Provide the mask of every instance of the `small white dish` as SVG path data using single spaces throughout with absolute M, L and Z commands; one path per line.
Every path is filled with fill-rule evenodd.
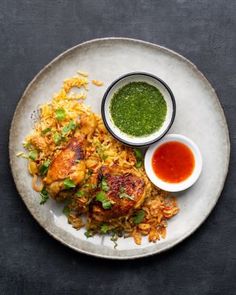
M 157 77 L 149 73 L 141 72 L 133 72 L 122 76 L 116 80 L 109 86 L 104 95 L 101 106 L 101 112 L 104 123 L 107 129 L 113 137 L 127 145 L 134 146 L 138 147 L 147 146 L 157 141 L 163 137 L 168 131 L 174 122 L 176 110 L 176 105 L 174 96 L 170 88 L 164 81 Z M 127 134 L 123 132 L 115 125 L 111 116 L 110 109 L 110 104 L 113 97 L 116 92 L 124 86 L 132 82 L 145 82 L 157 88 L 162 94 L 167 106 L 167 112 L 165 120 L 160 128 L 154 132 L 148 135 L 140 136 L 134 136 Z
M 161 140 L 157 143 L 154 144 L 149 147 L 145 155 L 145 161 L 144 159 L 145 169 L 147 174 L 149 178 L 153 183 L 155 185 L 163 190 L 171 192 L 175 192 L 182 191 L 192 186 L 196 182 L 200 175 L 202 170 L 202 157 L 199 149 L 197 145 L 190 139 L 183 135 L 177 134 L 168 134 Z M 152 158 L 156 150 L 163 144 L 169 142 L 173 142 L 171 141 L 176 141 L 184 144 L 191 149 L 195 160 L 195 165 L 192 174 L 188 178 L 183 181 L 178 183 L 174 183 L 166 182 L 159 178 L 155 173 L 153 169 L 152 162 Z

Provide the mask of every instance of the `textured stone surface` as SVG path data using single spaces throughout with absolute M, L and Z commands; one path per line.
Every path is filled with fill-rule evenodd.
M 110 1 L 106 0 L 66 1 L 20 0 L 16 1 L 0 0 L 0 80 L 1 138 L 0 142 L 1 160 L 0 179 L 1 201 L 0 228 L 0 294 L 151 294 L 156 293 L 175 294 L 235 294 L 236 253 L 235 186 L 236 169 L 235 157 L 236 137 L 236 104 L 235 100 L 236 90 L 236 43 L 235 39 L 236 27 L 236 2 L 232 0 L 226 2 L 219 0 L 173 1 L 152 1 L 148 0 Z M 70 250 L 48 236 L 30 215 L 15 189 L 8 163 L 8 135 L 11 119 L 19 97 L 28 83 L 41 68 L 59 53 L 76 44 L 89 39 L 107 36 L 124 36 L 142 39 L 163 45 L 175 50 L 193 61 L 207 77 L 216 89 L 226 114 L 231 135 L 232 148 L 230 169 L 225 188 L 216 207 L 208 219 L 194 235 L 167 253 L 140 260 L 123 262 L 109 261 L 88 257 Z

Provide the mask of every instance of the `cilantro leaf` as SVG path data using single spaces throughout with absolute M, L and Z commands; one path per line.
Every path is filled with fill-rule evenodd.
M 98 155 L 101 159 L 101 160 L 105 161 L 107 158 L 108 157 L 105 153 L 104 149 L 99 141 L 98 143 L 97 141 L 96 147 L 97 145 L 96 150 L 96 151 Z
M 108 225 L 106 224 L 102 224 L 100 229 L 100 233 L 102 234 L 106 234 L 109 230 L 110 229 Z
M 63 208 L 63 211 L 64 215 L 68 216 L 69 215 L 71 210 L 70 209 L 67 205 Z
M 42 130 L 42 132 L 41 132 L 43 135 L 51 131 L 51 128 L 44 128 L 46 129 Z
M 136 162 L 135 166 L 138 168 L 142 167 L 143 163 L 142 161 L 137 161 L 139 162 Z
M 141 210 L 137 211 L 133 217 L 133 220 L 134 224 L 138 224 L 142 222 L 145 216 L 145 212 L 144 210 Z
M 53 139 L 56 145 L 58 145 L 60 143 L 62 139 L 61 135 L 57 132 L 55 132 L 53 136 Z
M 68 125 L 64 126 L 62 130 L 62 136 L 64 136 L 70 131 L 75 129 L 76 127 L 76 123 L 72 120 L 71 120 Z
M 38 152 L 35 150 L 31 151 L 29 153 L 29 158 L 34 161 L 36 160 L 38 156 Z
M 135 148 L 134 150 L 134 154 L 136 159 L 136 164 L 134 165 L 138 168 L 140 168 L 142 166 L 143 162 L 143 155 L 141 151 L 141 150 Z
M 41 205 L 45 204 L 48 199 L 49 199 L 49 195 L 46 189 L 44 187 L 40 193 L 41 198 L 40 205 Z
M 101 186 L 102 190 L 106 192 L 109 191 L 109 187 L 107 182 L 105 178 L 106 177 L 103 177 L 101 182 Z
M 51 163 L 50 160 L 47 160 L 40 166 L 39 171 L 41 176 L 42 174 L 42 176 L 46 174 L 48 170 L 50 163 Z
M 85 192 L 83 191 L 78 191 L 77 193 L 76 191 L 76 196 L 81 197 L 85 195 Z
M 66 115 L 66 113 L 64 109 L 62 108 L 58 108 L 55 112 L 55 116 L 58 121 L 61 121 L 65 119 Z
M 108 200 L 110 199 L 107 199 L 105 192 L 102 191 L 100 192 L 96 195 L 96 200 L 102 203 L 102 207 L 105 209 L 110 209 L 112 205 L 112 203 Z
M 83 234 L 88 238 L 93 236 L 93 233 L 89 230 L 88 230 Z
M 142 160 L 143 158 L 142 152 L 138 149 L 136 148 L 135 147 L 134 152 L 135 156 L 137 160 Z
M 75 183 L 73 182 L 74 181 L 68 178 L 66 179 L 65 179 L 63 183 L 65 188 L 66 189 L 70 189 L 76 187 Z

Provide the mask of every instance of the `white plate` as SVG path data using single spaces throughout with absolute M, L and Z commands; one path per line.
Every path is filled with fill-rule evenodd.
M 89 41 L 74 47 L 57 57 L 36 76 L 26 89 L 17 107 L 12 123 L 10 135 L 10 161 L 15 182 L 18 190 L 27 207 L 34 217 L 45 229 L 48 233 L 61 242 L 78 251 L 88 254 L 105 258 L 124 259 L 136 258 L 153 254 L 169 249 L 193 233 L 206 218 L 216 203 L 221 193 L 228 170 L 230 147 L 227 124 L 221 106 L 214 90 L 206 79 L 191 62 L 171 50 L 149 43 L 137 40 L 121 38 L 108 38 Z M 199 147 L 202 153 L 204 165 L 202 173 L 197 183 L 188 190 L 178 195 L 178 201 L 180 208 L 180 213 L 169 221 L 166 239 L 153 244 L 144 239 L 141 246 L 137 246 L 131 238 L 125 239 L 120 239 L 117 249 L 113 249 L 113 243 L 107 238 L 96 237 L 87 239 L 84 235 L 84 230 L 77 231 L 70 226 L 62 212 L 62 208 L 52 200 L 48 202 L 43 206 L 39 206 L 39 195 L 32 190 L 31 183 L 31 178 L 28 173 L 26 160 L 15 156 L 17 152 L 22 150 L 22 142 L 24 138 L 32 129 L 31 115 L 37 106 L 51 99 L 52 95 L 59 89 L 64 79 L 74 75 L 78 69 L 90 72 L 90 79 L 98 79 L 105 82 L 104 87 L 90 86 L 89 97 L 85 103 L 91 105 L 93 111 L 100 113 L 101 100 L 107 86 L 118 77 L 129 72 L 141 71 L 151 73 L 159 77 L 167 83 L 173 92 L 176 99 L 177 108 L 176 119 L 169 133 L 180 133 L 193 139 Z

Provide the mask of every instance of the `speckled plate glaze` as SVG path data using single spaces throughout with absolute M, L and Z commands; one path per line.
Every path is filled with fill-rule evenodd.
M 166 48 L 142 41 L 123 38 L 106 38 L 89 41 L 76 46 L 61 54 L 43 69 L 32 81 L 26 89 L 16 109 L 12 123 L 10 134 L 10 161 L 15 182 L 18 190 L 27 207 L 33 216 L 48 233 L 64 244 L 80 252 L 100 257 L 115 259 L 128 259 L 141 257 L 159 253 L 172 247 L 182 241 L 197 229 L 207 217 L 216 203 L 223 188 L 228 169 L 230 149 L 229 136 L 226 120 L 215 91 L 207 80 L 192 63 L 180 55 Z M 51 99 L 52 95 L 59 89 L 64 79 L 74 75 L 78 69 L 90 72 L 90 79 L 98 79 L 105 82 L 104 87 L 90 87 L 89 96 L 86 103 L 91 106 L 93 111 L 100 113 L 101 100 L 106 89 L 112 81 L 128 72 L 142 71 L 151 73 L 159 77 L 167 83 L 175 95 L 177 107 L 176 119 L 169 133 L 179 133 L 187 136 L 196 142 L 201 150 L 203 158 L 203 171 L 198 181 L 194 186 L 178 195 L 178 201 L 180 208 L 180 213 L 169 221 L 166 239 L 161 240 L 155 244 L 150 243 L 144 238 L 141 246 L 137 246 L 131 238 L 119 240 L 118 247 L 114 249 L 113 244 L 108 237 L 97 236 L 87 239 L 84 235 L 84 230 L 77 231 L 70 226 L 62 212 L 62 207 L 50 199 L 44 206 L 39 206 L 39 196 L 31 189 L 31 178 L 28 173 L 26 159 L 16 158 L 16 153 L 22 150 L 22 142 L 25 136 L 32 130 L 33 124 L 30 116 L 39 105 Z

